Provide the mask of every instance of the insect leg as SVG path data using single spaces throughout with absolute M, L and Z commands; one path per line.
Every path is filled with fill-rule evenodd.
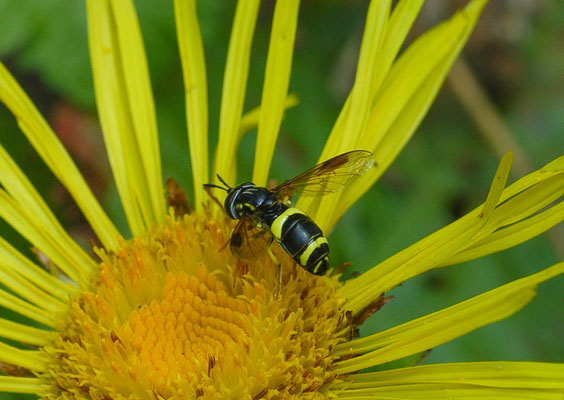
M 278 287 L 276 297 L 279 298 L 281 292 L 282 278 L 281 264 L 276 257 L 271 248 L 272 240 L 271 240 L 268 246 L 268 253 L 272 260 L 277 266 L 278 272 Z
M 223 208 L 223 206 L 219 200 L 214 196 L 210 190 L 213 187 L 204 185 L 203 184 L 204 188 L 212 200 L 221 208 Z

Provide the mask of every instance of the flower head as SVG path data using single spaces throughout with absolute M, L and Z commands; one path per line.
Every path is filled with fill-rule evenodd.
M 24 134 L 76 201 L 102 244 L 92 257 L 74 242 L 9 155 L 0 146 L 0 215 L 35 247 L 53 268 L 50 274 L 0 238 L 0 281 L 8 290 L 0 290 L 0 304 L 42 325 L 37 327 L 0 319 L 0 336 L 25 345 L 25 349 L 1 342 L 0 391 L 33 393 L 45 398 L 107 399 L 262 398 L 404 398 L 441 396 L 513 398 L 534 392 L 542 397 L 563 395 L 564 367 L 559 364 L 527 363 L 466 363 L 420 366 L 377 372 L 361 372 L 367 368 L 415 355 L 515 312 L 531 300 L 538 284 L 564 272 L 564 262 L 437 312 L 360 339 L 356 328 L 387 302 L 386 293 L 412 276 L 508 248 L 544 231 L 564 219 L 564 157 L 506 187 L 512 155 L 503 157 L 483 204 L 465 216 L 351 280 L 340 282 L 338 268 L 319 278 L 300 268 L 280 246 L 271 246 L 272 255 L 238 259 L 227 249 L 234 224 L 205 192 L 203 184 L 208 182 L 208 119 L 205 62 L 194 0 L 176 0 L 174 6 L 186 94 L 187 122 L 194 179 L 195 211 L 190 213 L 179 188 L 169 183 L 169 212 L 163 196 L 156 119 L 142 41 L 132 0 L 87 0 L 89 40 L 99 114 L 112 170 L 132 235 L 124 240 L 97 202 L 64 148 L 4 66 L 0 64 L 0 98 L 16 117 Z M 379 178 L 413 133 L 478 18 L 485 1 L 475 0 L 447 21 L 422 36 L 398 57 L 399 49 L 423 2 L 402 0 L 392 9 L 390 1 L 373 1 L 369 6 L 355 83 L 320 157 L 321 161 L 357 147 L 374 152 L 378 164 L 346 191 L 321 198 L 300 198 L 297 205 L 328 233 L 342 214 Z M 261 108 L 242 115 L 252 37 L 260 2 L 240 0 L 236 10 L 225 73 L 219 139 L 213 170 L 230 182 L 236 182 L 235 156 L 240 138 L 250 127 L 258 126 L 253 183 L 265 185 L 284 109 L 295 102 L 288 89 L 299 2 L 294 0 L 276 3 Z M 274 259 L 282 265 L 282 290 L 278 296 L 278 274 Z
M 221 251 L 229 237 L 231 225 L 223 219 L 217 222 L 195 215 L 186 215 L 182 218 L 169 217 L 163 225 L 144 237 L 122 243 L 118 252 L 107 254 L 100 249 L 100 271 L 90 288 L 72 301 L 64 320 L 55 327 L 60 333 L 51 345 L 44 348 L 50 367 L 40 375 L 57 389 L 48 397 L 57 397 L 65 393 L 85 392 L 92 397 L 116 398 L 129 394 L 142 399 L 147 392 L 165 398 L 184 398 L 188 395 L 220 396 L 228 393 L 237 398 L 245 398 L 269 390 L 284 396 L 300 391 L 313 394 L 333 379 L 331 351 L 339 341 L 337 332 L 342 320 L 339 304 L 343 302 L 334 296 L 337 279 L 312 280 L 304 270 L 294 270 L 290 259 L 284 260 L 285 274 L 283 294 L 279 300 L 275 295 L 277 282 L 276 269 L 269 259 L 246 264 L 238 263 L 228 251 Z

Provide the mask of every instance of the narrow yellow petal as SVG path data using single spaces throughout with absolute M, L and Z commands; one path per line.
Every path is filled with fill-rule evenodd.
M 378 66 L 383 39 L 386 29 L 391 5 L 391 1 L 372 0 L 369 6 L 354 85 L 351 94 L 351 106 L 337 151 L 327 155 L 332 156 L 358 148 L 360 138 L 370 114 L 375 93 L 375 76 Z
M 420 10 L 424 3 L 424 0 L 402 0 L 396 4 L 385 28 L 383 40 L 378 57 L 378 62 L 376 66 L 377 71 L 374 80 L 375 82 L 373 90 L 378 90 L 384 78 L 388 73 L 393 62 L 397 57 L 398 53 L 408 34 Z
M 379 57 L 390 11 L 391 1 L 372 0 L 369 6 L 354 85 L 350 95 L 350 107 L 341 132 L 341 137 L 329 143 L 333 143 L 337 147 L 333 149 L 325 147 L 323 157 L 329 158 L 344 152 L 364 147 L 359 147 L 362 133 L 365 129 L 376 93 L 377 79 Z M 339 192 L 323 198 L 317 214 L 313 218 L 323 231 L 330 231 L 329 223 L 343 193 Z
M 243 137 L 253 129 L 255 129 L 258 125 L 261 107 L 259 106 L 244 114 L 240 121 L 239 129 L 234 144 L 236 150 Z M 294 94 L 289 94 L 284 104 L 285 110 L 296 106 L 299 102 L 299 98 Z M 229 176 L 229 173 L 221 172 L 224 170 L 218 170 L 218 172 L 228 184 L 234 185 L 238 183 L 235 177 L 231 180 L 224 177 Z M 228 169 L 224 171 L 232 171 L 236 172 L 236 160 L 235 157 L 230 160 L 232 164 L 228 167 L 222 167 Z M 223 191 L 219 191 L 214 194 L 221 201 L 226 195 Z
M 423 4 L 423 0 L 404 0 L 397 3 L 387 23 L 376 20 L 378 26 L 382 28 L 384 32 L 378 32 L 378 35 L 383 34 L 382 42 L 378 49 L 372 50 L 378 50 L 377 63 L 371 66 L 373 73 L 373 80 L 371 97 L 374 97 L 379 89 L 383 79 L 388 73 L 393 61 L 394 61 L 420 9 Z M 337 144 L 344 135 L 345 129 L 345 123 L 348 119 L 354 90 L 349 95 L 345 103 L 318 161 L 321 162 L 339 153 Z M 313 198 L 302 198 L 299 207 L 307 211 L 316 200 Z M 375 4 L 374 7 L 383 6 L 376 15 L 381 18 L 386 14 L 382 12 L 389 6 L 386 2 L 381 4 Z M 367 36 L 365 31 L 366 40 L 374 42 L 372 36 Z M 368 21 L 374 21 L 369 16 Z
M 261 109 L 258 129 L 252 182 L 265 187 L 284 110 L 284 105 L 288 91 L 293 55 L 293 51 L 300 0 L 287 0 L 277 2 L 275 7 L 264 81 L 261 104 Z
M 386 134 L 392 124 L 399 116 L 403 117 L 403 111 L 410 102 L 413 95 L 417 93 L 420 86 L 426 82 L 437 66 L 444 66 L 446 56 L 455 52 L 459 44 L 464 43 L 468 29 L 468 20 L 458 13 L 451 19 L 446 21 L 427 32 L 410 45 L 394 64 L 382 85 L 381 91 L 375 100 L 369 122 L 369 126 L 363 137 L 361 145 L 369 149 L 376 149 L 378 144 Z
M 540 182 L 498 205 L 490 220 L 485 228 L 490 231 L 516 223 L 545 209 L 555 202 L 559 201 L 564 195 L 564 170 L 562 173 L 546 179 Z M 485 236 L 485 234 L 479 236 Z
M 74 292 L 75 285 L 65 284 L 60 280 L 48 273 L 45 269 L 38 266 L 25 257 L 6 241 L 0 237 L 0 257 L 2 268 L 12 271 L 21 275 L 38 287 L 55 297 L 63 301 L 67 301 L 70 294 Z
M 129 106 L 115 29 L 115 24 L 112 18 L 109 5 L 107 0 L 87 0 L 87 13 L 89 37 L 89 44 L 97 106 L 108 156 L 121 200 L 131 232 L 135 236 L 141 236 L 149 227 L 156 222 L 145 180 L 145 174 L 135 135 L 135 129 Z
M 186 97 L 186 110 L 191 161 L 194 181 L 195 205 L 197 210 L 201 212 L 206 199 L 203 184 L 209 182 L 208 151 L 208 120 L 207 81 L 203 45 L 197 16 L 195 0 L 174 0 L 177 34 L 182 64 Z
M 45 390 L 43 383 L 39 378 L 21 377 L 4 376 L 0 376 L 0 392 L 21 393 L 43 395 Z
M 8 268 L 4 268 L 4 263 L 2 259 L 0 262 L 0 283 L 8 289 L 22 298 L 39 307 L 54 313 L 63 311 L 67 305 L 61 301 L 58 300 L 45 292 L 14 271 Z
M 564 220 L 564 176 L 564 172 L 544 179 L 504 202 L 496 208 L 484 229 L 468 242 L 467 247 L 442 262 L 441 266 L 450 265 L 473 259 L 517 245 L 545 231 Z
M 539 182 L 560 174 L 564 173 L 564 156 L 561 156 L 543 167 L 525 176 L 509 186 L 504 192 L 500 201 L 504 201 L 512 197 Z
M 438 239 L 437 248 L 442 248 L 441 241 L 448 242 L 464 238 L 465 242 L 460 242 L 457 249 L 432 268 L 450 265 L 497 251 L 519 243 L 549 228 L 562 219 L 562 205 L 556 204 L 535 216 L 529 217 L 539 210 L 549 205 L 562 195 L 562 176 L 564 172 L 564 157 L 560 157 L 538 170 L 520 179 L 506 188 L 501 195 L 498 206 L 494 209 L 491 217 L 486 225 L 472 236 L 466 236 L 469 226 L 478 218 L 483 206 L 477 208 L 462 218 L 385 261 L 367 273 L 351 282 L 358 283 L 344 286 L 340 293 L 351 300 L 359 293 L 363 293 L 362 288 L 372 287 L 372 290 L 382 289 L 377 282 L 387 283 L 385 291 L 400 283 L 404 276 L 404 269 L 411 261 L 413 257 L 418 258 L 420 249 L 435 248 L 434 241 Z M 517 224 L 518 219 L 530 217 Z M 364 287 L 362 282 L 371 282 Z M 512 222 L 515 226 L 506 226 Z M 485 237 L 481 232 L 485 229 Z M 415 274 L 425 272 L 421 270 Z M 363 306 L 368 305 L 363 301 Z
M 50 343 L 50 338 L 51 332 L 41 329 L 40 329 L 27 325 L 0 318 L 0 337 L 16 341 L 25 344 L 35 346 L 44 346 Z
M 380 51 L 378 57 L 378 61 L 375 66 L 373 90 L 375 96 L 380 87 L 381 83 L 388 73 L 393 62 L 396 58 L 400 49 L 425 0 L 402 0 L 397 3 L 387 23 L 382 25 L 385 29 L 383 35 L 384 35 Z M 351 92 L 348 97 L 334 126 L 321 155 L 318 162 L 322 162 L 334 155 L 338 154 L 337 143 L 344 134 L 345 128 L 345 122 L 347 121 L 353 93 Z M 314 216 L 314 205 L 317 201 L 312 197 L 301 198 L 298 207 Z
M 16 213 L 29 224 L 34 225 L 39 235 L 33 239 L 27 238 L 33 243 L 43 240 L 49 240 L 55 243 L 60 250 L 58 261 L 62 267 L 67 264 L 69 270 L 77 271 L 84 278 L 97 265 L 65 231 L 44 201 L 23 173 L 0 144 L 0 182 L 7 192 L 1 191 L 2 203 L 14 203 L 9 208 L 17 209 Z M 0 214 L 18 231 L 22 228 L 17 226 L 17 215 L 10 215 L 9 210 L 0 210 Z M 73 279 L 78 278 L 76 274 Z M 41 234 L 45 237 L 40 238 Z
M 492 183 L 486 201 L 482 206 L 458 220 L 414 244 L 406 249 L 396 254 L 347 284 L 339 290 L 339 295 L 348 299 L 347 307 L 356 314 L 378 298 L 380 294 L 387 291 L 412 277 L 434 268 L 450 256 L 464 248 L 467 244 L 485 225 L 491 216 L 503 193 L 503 187 L 507 179 L 512 158 L 511 153 L 507 153 L 502 159 Z
M 3 362 L 22 367 L 34 371 L 43 371 L 45 367 L 45 360 L 39 351 L 33 351 L 21 350 L 1 342 L 0 343 L 0 362 Z
M 434 99 L 447 74 L 473 29 L 486 0 L 474 0 L 452 18 L 423 35 L 408 48 L 394 64 L 385 80 L 373 106 L 371 115 L 361 141 L 360 147 L 374 152 L 377 165 L 343 194 L 339 206 L 327 227 L 332 227 L 338 220 L 375 182 L 394 160 L 412 136 Z
M 163 223 L 166 213 L 163 191 L 160 151 L 154 103 L 144 46 L 138 21 L 132 0 L 112 0 L 110 4 L 112 8 L 114 18 L 117 40 L 124 79 L 127 92 L 127 97 L 133 126 L 145 177 L 153 213 L 157 223 Z
M 366 26 L 364 31 L 354 85 L 340 114 L 320 157 L 319 163 L 346 151 L 357 149 L 358 142 L 365 125 L 382 78 L 392 61 L 395 55 L 387 54 L 390 59 L 383 59 L 381 54 L 385 43 L 389 45 L 388 53 L 392 53 L 392 47 L 398 46 L 397 42 L 391 45 L 387 42 L 396 33 L 388 31 L 388 18 L 391 5 L 389 1 L 371 1 L 366 18 Z M 397 38 L 406 36 L 398 32 Z M 403 1 L 403 8 L 409 1 Z M 387 32 L 391 37 L 386 38 Z M 403 25 L 402 30 L 407 27 Z
M 29 318 L 33 320 L 51 327 L 55 326 L 57 314 L 56 314 L 33 305 L 1 289 L 0 290 L 0 305 L 6 308 Z
M 344 355 L 363 354 L 357 357 L 335 363 L 335 371 L 341 374 L 348 373 L 408 356 L 437 346 L 478 328 L 504 318 L 518 311 L 534 297 L 537 284 L 564 273 L 564 261 L 540 272 L 512 282 L 445 309 L 384 331 L 370 336 L 340 344 L 335 347 L 335 355 Z
M 355 389 L 360 388 L 371 388 L 396 386 L 408 384 L 423 384 L 427 383 L 440 384 L 448 384 L 488 388 L 504 388 L 543 391 L 559 390 L 562 394 L 564 390 L 564 364 L 532 362 L 499 362 L 477 362 L 425 365 L 368 373 L 355 374 L 344 377 L 343 381 L 332 386 L 332 389 L 343 388 Z
M 489 190 L 486 200 L 481 208 L 479 215 L 480 218 L 484 218 L 488 215 L 492 215 L 494 209 L 500 200 L 504 190 L 510 170 L 511 165 L 513 158 L 513 154 L 508 151 L 501 160 Z M 489 219 L 484 222 L 489 222 Z
M 40 195 L 35 189 L 17 165 L 0 144 L 0 182 L 6 191 L 12 197 L 16 199 L 19 204 L 44 226 L 50 230 L 57 231 L 62 228 L 59 227 L 54 216 L 45 203 Z
M 10 196 L 4 191 L 0 189 L 0 217 L 2 218 L 47 257 L 58 268 L 71 279 L 80 284 L 86 283 L 88 273 L 78 270 L 71 259 L 66 256 L 66 247 L 61 247 L 59 243 L 55 241 L 49 233 L 43 230 L 43 226 L 35 221 L 32 215 L 28 217 L 20 205 Z
M 318 163 L 325 161 L 331 157 L 327 155 L 335 152 L 338 146 L 338 142 L 344 132 L 344 128 L 351 108 L 351 95 L 349 95 L 340 113 L 329 137 L 326 143 L 323 151 Z M 311 196 L 304 196 L 299 198 L 297 203 L 297 207 L 305 212 L 310 216 L 311 216 L 317 221 L 318 215 L 322 213 L 318 212 L 322 199 L 322 198 Z M 325 228 L 324 232 L 329 233 L 330 229 Z M 328 218 L 326 215 L 324 218 Z
M 534 216 L 492 233 L 486 237 L 474 243 L 464 250 L 447 259 L 439 265 L 441 267 L 456 264 L 478 258 L 515 246 L 541 234 L 554 226 L 564 220 L 564 202 L 562 202 Z
M 110 249 L 115 249 L 118 244 L 119 233 L 98 202 L 66 150 L 26 94 L 17 83 L 2 63 L 0 63 L 0 100 L 7 106 L 17 119 L 18 124 L 30 142 L 51 170 L 69 192 L 77 204 L 104 247 Z
M 337 394 L 338 398 L 344 400 L 357 400 L 361 399 L 368 400 L 414 400 L 418 399 L 457 400 L 473 400 L 477 399 L 484 400 L 562 400 L 562 394 L 561 389 L 554 390 L 532 391 L 528 389 L 496 388 L 472 387 L 447 383 L 441 383 L 437 384 L 409 384 L 391 387 L 359 389 L 346 390 Z
M 250 131 L 254 129 L 258 126 L 261 110 L 261 106 L 258 106 L 244 114 L 241 120 L 239 128 L 237 143 L 239 143 L 243 136 Z M 284 103 L 284 110 L 294 107 L 299 104 L 300 100 L 298 96 L 294 93 L 290 93 L 287 97 Z
M 219 173 L 226 181 L 233 185 L 236 180 L 236 154 L 239 141 L 238 140 L 244 103 L 249 68 L 251 47 L 256 24 L 260 0 L 239 0 L 235 14 L 226 63 L 219 123 L 219 135 L 213 178 Z

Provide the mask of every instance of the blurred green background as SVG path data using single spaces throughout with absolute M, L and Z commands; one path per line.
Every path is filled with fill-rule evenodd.
M 378 183 L 344 218 L 330 237 L 334 264 L 352 260 L 351 271 L 358 274 L 471 210 L 483 201 L 501 155 L 473 122 L 472 112 L 462 105 L 447 82 L 412 141 Z M 59 135 L 114 221 L 126 232 L 125 221 L 111 176 L 97 121 L 88 52 L 84 2 L 76 1 L 44 0 L 40 2 L 0 0 L 0 56 Z M 465 58 L 521 148 L 535 169 L 564 153 L 564 42 L 564 5 L 555 1 L 513 1 L 490 3 L 465 49 Z M 301 5 L 290 90 L 300 95 L 300 104 L 287 112 L 270 175 L 282 180 L 313 166 L 352 84 L 368 1 L 346 2 L 308 0 Z M 450 268 L 433 271 L 408 282 L 392 291 L 395 298 L 364 325 L 361 333 L 374 332 L 449 306 L 469 297 L 554 264 L 562 258 L 563 237 L 543 235 L 513 249 Z M 535 300 L 518 314 L 434 349 L 424 362 L 499 360 L 564 361 L 564 279 L 560 277 L 542 285 Z M 158 116 L 164 178 L 172 177 L 191 194 L 192 190 L 186 132 L 182 78 L 173 21 L 172 2 L 136 1 L 147 52 Z M 75 238 L 88 247 L 91 231 L 69 197 L 25 140 L 8 111 L 0 105 L 0 140 Z M 198 8 L 205 46 L 210 100 L 210 150 L 215 148 L 223 71 L 235 2 L 200 2 Z M 264 1 L 255 36 L 245 110 L 259 105 L 274 2 Z M 428 1 L 409 36 L 410 41 L 466 2 Z M 240 181 L 251 176 L 255 134 L 245 137 L 239 151 Z M 2 222 L 0 234 L 33 258 L 27 243 Z M 460 83 L 461 77 L 455 74 L 450 78 Z

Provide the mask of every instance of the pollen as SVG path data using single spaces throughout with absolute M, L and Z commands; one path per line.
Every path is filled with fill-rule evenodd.
M 339 284 L 336 278 L 314 276 L 295 264 L 282 249 L 273 248 L 282 264 L 283 286 L 279 296 L 277 269 L 268 255 L 251 260 L 238 260 L 231 255 L 228 243 L 233 226 L 231 221 L 191 215 L 179 219 L 171 215 L 164 224 L 145 237 L 122 242 L 118 251 L 109 254 L 99 249 L 100 267 L 89 288 L 70 302 L 69 312 L 62 318 L 52 345 L 43 349 L 51 359 L 53 367 L 43 376 L 51 386 L 46 398 L 102 399 L 127 397 L 131 399 L 254 398 L 324 398 L 323 388 L 337 378 L 331 369 L 333 348 L 343 337 L 344 316 L 341 300 L 334 295 Z
M 211 276 L 206 276 L 203 271 L 204 279 L 181 272 L 176 275 L 170 272 L 166 274 L 162 300 L 152 300 L 149 305 L 144 305 L 138 310 L 132 311 L 127 321 L 114 335 L 114 340 L 128 341 L 132 350 L 130 369 L 141 371 L 161 371 L 157 374 L 149 373 L 148 377 L 159 392 L 166 392 L 166 376 L 195 375 L 202 366 L 208 365 L 213 368 L 215 361 L 221 355 L 241 345 L 247 340 L 244 323 L 248 313 L 248 306 L 242 301 L 229 302 L 225 288 Z

